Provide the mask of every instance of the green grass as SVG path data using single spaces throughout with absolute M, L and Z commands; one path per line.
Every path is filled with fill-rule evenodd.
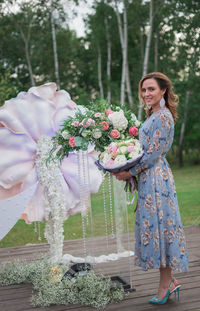
M 173 173 L 175 180 L 179 204 L 183 225 L 200 225 L 200 164 L 195 166 L 190 166 L 182 168 L 172 168 Z M 27 225 L 23 220 L 19 220 L 9 233 L 4 238 L 0 243 L 1 248 L 21 245 L 41 243 L 46 243 L 44 236 L 44 223 L 37 224 L 37 232 L 35 232 L 35 224 Z M 91 200 L 92 202 L 92 208 L 93 230 L 91 229 L 90 214 L 88 217 L 88 226 L 86 223 L 86 237 L 101 235 L 105 235 L 105 219 L 103 203 L 102 189 L 100 189 L 99 193 L 92 196 Z M 65 240 L 82 238 L 82 223 L 80 215 L 73 215 L 75 216 L 70 216 L 68 220 L 64 222 L 64 228 Z M 135 199 L 134 206 L 128 206 L 129 224 L 129 230 L 134 232 L 134 210 L 136 201 Z M 111 234 L 111 224 L 109 204 L 109 199 L 107 194 L 106 199 L 108 230 L 108 234 Z M 38 240 L 38 226 L 40 226 L 41 236 L 41 241 Z M 113 215 L 113 222 L 114 220 L 114 213 Z

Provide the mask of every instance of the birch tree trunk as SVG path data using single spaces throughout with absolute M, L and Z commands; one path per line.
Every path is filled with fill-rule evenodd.
M 124 38 L 123 29 L 120 15 L 117 4 L 117 1 L 115 1 L 115 10 L 117 18 L 119 33 L 120 37 L 120 41 L 122 50 L 122 68 L 121 83 L 120 100 L 120 104 L 123 105 L 124 105 L 125 99 L 125 87 L 126 69 L 126 51 L 124 41 L 125 41 Z
M 128 33 L 127 12 L 127 5 L 126 0 L 123 0 L 124 7 L 123 16 L 123 27 L 117 4 L 117 1 L 115 1 L 115 11 L 117 18 L 119 32 L 120 40 L 122 51 L 122 69 L 121 84 L 120 101 L 121 105 L 124 105 L 125 101 L 125 85 L 126 85 L 129 102 L 130 106 L 133 107 L 133 104 L 131 87 L 129 75 L 128 56 L 127 58 L 128 52 Z
M 184 116 L 183 121 L 181 127 L 180 137 L 179 142 L 179 146 L 178 150 L 179 156 L 179 167 L 182 167 L 183 165 L 183 146 L 185 130 L 187 119 L 187 113 L 189 102 L 190 95 L 190 91 L 187 91 L 186 94 L 185 107 L 184 112 Z
M 103 87 L 102 78 L 101 63 L 101 50 L 99 44 L 97 45 L 98 57 L 98 81 L 100 92 L 100 97 L 103 98 L 104 98 L 104 94 Z
M 59 70 L 59 66 L 57 50 L 56 35 L 55 26 L 54 15 L 53 0 L 51 0 L 51 6 L 50 11 L 51 21 L 52 37 L 53 47 L 54 61 L 55 73 L 56 83 L 59 90 L 60 88 L 60 83 Z
M 157 72 L 158 70 L 158 36 L 157 31 L 154 36 L 154 71 Z
M 145 53 L 143 67 L 143 77 L 146 73 L 147 74 L 149 58 L 150 47 L 152 34 L 153 22 L 153 0 L 150 1 L 149 18 L 149 31 L 147 37 L 145 49 Z M 140 102 L 138 113 L 138 120 L 141 120 L 142 118 L 142 112 L 143 108 Z
M 108 21 L 107 17 L 105 17 L 106 36 L 107 44 L 107 99 L 109 107 L 111 104 L 111 85 L 110 87 L 111 79 L 111 45 L 110 34 L 109 30 Z
M 141 25 L 140 28 L 140 42 L 141 54 L 141 58 L 143 61 L 144 57 L 144 47 L 143 32 Z
M 17 22 L 17 25 L 19 28 L 20 33 L 22 38 L 24 42 L 24 47 L 26 60 L 28 68 L 31 84 L 31 86 L 35 86 L 35 79 L 34 79 L 32 67 L 31 62 L 29 50 L 29 45 L 31 29 L 31 22 L 30 22 L 28 30 L 27 37 L 25 35 L 20 25 Z

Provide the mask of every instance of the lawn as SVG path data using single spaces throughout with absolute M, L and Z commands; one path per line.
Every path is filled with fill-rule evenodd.
M 182 168 L 172 168 L 175 180 L 179 204 L 183 225 L 200 225 L 200 165 L 190 166 Z M 103 201 L 103 194 L 101 188 L 98 194 L 92 195 L 91 202 L 92 200 L 92 218 L 90 215 L 85 219 L 86 237 L 89 236 L 105 235 L 106 230 L 105 219 L 105 214 L 106 216 L 107 228 L 108 234 L 112 234 L 111 223 L 112 216 L 114 221 L 114 214 L 111 214 L 109 197 L 106 194 L 106 213 L 105 211 Z M 27 225 L 23 220 L 19 220 L 16 224 L 3 240 L 0 243 L 0 247 L 7 247 L 40 243 L 46 243 L 44 236 L 44 223 Z M 65 240 L 82 238 L 82 221 L 80 215 L 70 216 L 70 217 L 64 224 L 64 228 Z M 135 202 L 134 205 L 128 206 L 128 216 L 129 230 L 134 232 L 134 214 Z M 124 231 L 126 231 L 127 224 L 125 221 L 125 227 Z M 37 239 L 41 235 L 41 240 Z M 109 187 L 106 182 L 106 187 Z

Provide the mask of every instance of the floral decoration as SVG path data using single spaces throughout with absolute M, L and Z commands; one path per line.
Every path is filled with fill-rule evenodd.
M 47 307 L 53 305 L 58 305 L 79 304 L 103 309 L 110 303 L 116 303 L 124 299 L 126 295 L 122 286 L 120 285 L 113 284 L 109 278 L 102 275 L 97 275 L 92 271 L 85 275 L 80 275 L 74 278 L 73 281 L 67 278 L 62 278 L 69 267 L 62 265 L 54 265 L 46 259 L 37 260 L 30 262 L 16 260 L 12 262 L 4 263 L 0 265 L 0 286 L 6 286 L 14 284 L 29 283 L 33 284 L 33 295 L 31 298 L 31 304 L 36 307 Z
M 72 152 L 82 150 L 87 150 L 90 145 L 93 145 L 97 151 L 104 152 L 104 147 L 108 146 L 110 143 L 135 137 L 135 139 L 138 135 L 138 131 L 141 124 L 137 119 L 135 115 L 129 111 L 124 111 L 118 107 L 114 110 L 110 109 L 106 109 L 98 111 L 91 110 L 79 111 L 73 116 L 64 121 L 62 127 L 55 137 L 53 137 L 54 145 L 52 152 L 59 148 L 56 155 L 60 160 L 67 156 Z

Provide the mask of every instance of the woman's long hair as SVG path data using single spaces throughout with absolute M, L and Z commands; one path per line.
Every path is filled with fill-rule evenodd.
M 144 101 L 142 97 L 142 86 L 144 81 L 148 79 L 152 79 L 152 78 L 156 80 L 161 90 L 166 89 L 166 91 L 164 95 L 165 103 L 166 106 L 170 111 L 173 117 L 175 123 L 178 118 L 178 115 L 176 109 L 178 105 L 178 97 L 173 91 L 172 84 L 168 77 L 162 73 L 158 72 L 152 72 L 154 73 L 149 73 L 147 74 L 140 80 L 138 90 L 139 99 L 144 103 Z M 152 109 L 153 108 L 149 109 L 146 107 L 145 106 L 146 116 L 147 117 L 148 117 L 153 113 Z

